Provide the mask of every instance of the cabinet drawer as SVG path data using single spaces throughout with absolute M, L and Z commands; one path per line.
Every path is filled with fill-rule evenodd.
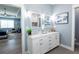
M 53 45 L 53 43 L 51 42 L 49 42 L 49 46 Z
M 53 43 L 51 44 L 50 42 L 49 46 L 49 50 L 50 50 L 56 47 L 57 45 L 58 47 L 58 43 Z
M 48 51 L 47 45 L 44 43 L 40 43 L 40 47 L 39 45 L 40 49 L 40 53 L 42 54 Z
M 33 39 L 32 42 L 32 53 L 37 54 L 39 54 L 40 50 L 39 52 L 39 39 L 35 38 L 37 39 Z
M 53 43 L 49 43 L 49 50 L 50 50 L 54 48 Z
M 59 39 L 55 39 L 57 40 L 53 43 L 56 45 L 59 45 Z
M 48 47 L 53 46 L 53 43 L 51 41 L 48 45 L 50 46 Z
M 59 39 L 59 34 L 56 34 L 56 39 Z
M 51 37 L 53 36 L 48 36 L 49 39 L 53 38 Z
M 59 39 L 59 36 L 56 36 L 56 39 Z
M 45 39 L 41 38 L 39 40 L 40 42 L 44 40 Z
M 50 39 L 49 38 L 49 42 L 52 42 L 54 40 Z
M 39 40 L 40 42 L 45 40 L 45 36 L 43 36 L 39 38 Z
M 50 50 L 54 48 L 53 46 L 50 46 L 49 49 Z
M 41 42 L 39 43 L 40 47 L 44 46 L 44 44 L 45 43 Z

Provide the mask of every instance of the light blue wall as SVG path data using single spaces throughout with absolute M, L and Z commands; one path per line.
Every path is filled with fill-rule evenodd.
M 52 13 L 52 6 L 49 4 L 27 4 L 25 5 L 26 11 L 33 11 L 39 13 L 46 14 L 47 15 L 51 15 Z M 24 36 L 26 37 L 25 41 L 26 39 L 25 43 L 26 41 L 25 47 L 26 45 L 26 49 L 27 47 L 27 34 Z M 28 21 L 25 22 L 29 23 L 30 22 L 28 18 Z M 31 26 L 31 24 L 26 25 L 28 24 L 25 25 L 27 26 Z M 34 31 L 37 32 L 39 31 Z M 38 29 L 37 28 L 37 30 L 38 30 Z
M 51 10 L 52 6 L 53 5 L 47 4 L 26 4 L 25 7 L 26 7 L 26 11 L 30 11 L 28 10 L 32 11 L 36 11 L 35 12 L 47 14 L 47 15 L 52 14 L 52 8 Z
M 56 31 L 58 31 L 59 32 L 61 37 L 60 36 L 60 40 L 61 44 L 71 47 L 71 43 L 72 39 L 71 40 L 72 35 L 71 37 L 72 27 L 72 5 L 67 5 L 69 4 L 65 5 L 63 4 L 59 5 L 58 3 L 58 5 L 54 5 L 53 10 L 52 8 L 53 14 L 56 14 L 64 12 L 69 12 L 69 17 L 68 22 L 70 23 L 66 24 L 60 24 L 56 25 Z
M 25 5 L 26 11 L 31 11 L 35 12 L 39 14 L 40 13 L 41 14 L 52 15 L 52 5 L 48 4 L 27 4 Z M 31 23 L 29 23 L 30 21 L 29 20 L 27 21 L 28 25 L 26 25 L 31 27 Z
M 27 4 L 26 6 L 25 4 L 26 10 L 26 11 L 31 10 L 29 11 L 34 11 L 40 13 L 44 13 L 48 15 L 49 14 L 50 15 L 54 14 L 52 15 L 57 14 L 64 12 L 69 12 L 69 17 L 68 22 L 70 23 L 66 24 L 62 24 L 56 25 L 56 32 L 57 30 L 60 34 L 60 40 L 61 44 L 71 47 L 71 43 L 72 39 L 71 36 L 72 38 L 71 32 L 72 34 L 72 15 L 71 17 L 72 13 L 72 5 L 68 4 L 67 5 L 63 4 L 58 5 L 60 4 L 56 5 L 42 4 Z

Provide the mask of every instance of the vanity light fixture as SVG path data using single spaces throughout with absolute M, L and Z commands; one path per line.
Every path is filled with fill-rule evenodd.
M 51 18 L 50 19 L 54 22 L 56 21 L 56 17 L 57 16 L 53 15 L 49 17 Z
M 33 12 L 29 11 L 26 13 L 26 17 L 32 18 L 31 17 L 32 13 Z
M 44 21 L 45 15 L 45 14 L 41 14 L 41 17 Z

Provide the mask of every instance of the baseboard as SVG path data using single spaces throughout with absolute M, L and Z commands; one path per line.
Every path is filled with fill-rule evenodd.
M 71 51 L 72 51 L 74 50 L 70 47 L 62 44 L 60 44 L 60 46 L 65 48 Z

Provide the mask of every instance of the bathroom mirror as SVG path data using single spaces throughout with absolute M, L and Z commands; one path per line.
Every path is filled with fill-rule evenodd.
M 52 23 L 49 15 L 45 15 L 42 19 L 42 23 L 43 27 L 46 27 L 44 28 L 49 27 L 53 24 L 50 23 Z
M 34 13 L 33 12 L 31 16 L 32 18 L 31 22 L 32 20 L 32 27 L 41 27 L 41 21 L 40 14 Z

